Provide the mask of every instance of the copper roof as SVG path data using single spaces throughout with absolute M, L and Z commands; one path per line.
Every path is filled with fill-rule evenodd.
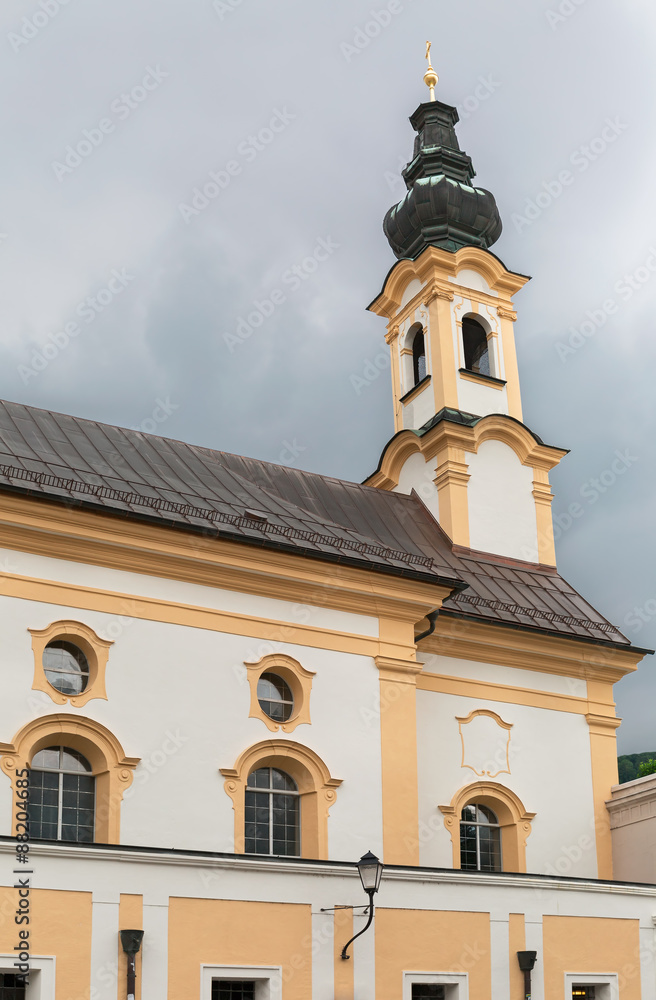
M 555 633 L 559 635 L 628 646 L 630 641 L 593 609 L 554 569 L 454 547 L 419 498 L 187 444 L 187 443 L 0 400 L 0 489 L 146 520 L 189 531 L 212 530 L 224 539 L 275 548 L 318 559 L 343 562 L 373 570 L 446 584 L 454 590 L 443 608 L 450 614 Z

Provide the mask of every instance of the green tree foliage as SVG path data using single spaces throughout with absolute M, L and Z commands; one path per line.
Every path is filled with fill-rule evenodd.
M 620 755 L 618 759 L 619 782 L 624 783 L 646 775 L 656 773 L 656 751 L 649 751 L 636 754 Z M 644 765 L 649 769 L 643 770 Z

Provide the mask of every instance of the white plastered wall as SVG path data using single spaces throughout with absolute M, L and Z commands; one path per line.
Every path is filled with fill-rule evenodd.
M 452 867 L 452 845 L 438 805 L 448 805 L 459 788 L 480 780 L 493 781 L 514 791 L 528 812 L 536 813 L 526 846 L 527 872 L 588 877 L 597 876 L 589 728 L 584 715 L 470 697 L 419 690 L 417 696 L 420 839 L 420 864 L 427 866 Z M 470 766 L 463 766 L 463 745 L 457 720 L 479 709 L 488 709 L 513 727 L 509 731 L 491 724 L 491 732 L 498 733 L 491 744 L 484 760 L 494 760 L 500 772 L 493 777 L 480 775 Z M 460 676 L 500 683 L 509 683 L 511 668 L 461 661 Z M 558 678 L 542 675 L 533 686 L 538 690 L 563 689 L 558 693 L 580 695 L 575 678 Z M 426 671 L 457 677 L 450 657 L 424 656 Z M 465 762 L 476 765 L 475 754 L 468 751 L 475 746 L 465 725 Z M 531 671 L 517 671 L 516 686 L 531 686 Z M 502 773 L 506 768 L 504 757 L 507 744 L 510 773 Z
M 481 443 L 477 453 L 465 453 L 469 469 L 468 496 L 470 548 L 528 561 L 539 562 L 535 501 L 533 495 L 533 469 L 522 464 L 513 450 L 503 442 L 490 440 Z
M 415 452 L 405 461 L 400 472 L 398 484 L 393 491 L 409 495 L 414 489 L 435 518 L 439 522 L 439 502 L 437 488 L 434 481 L 436 474 L 436 459 L 433 458 L 427 462 L 421 453 Z
M 0 741 L 10 742 L 19 728 L 36 717 L 58 713 L 86 716 L 106 726 L 121 743 L 126 755 L 142 758 L 121 808 L 121 842 L 129 844 L 232 852 L 234 845 L 234 812 L 218 768 L 233 767 L 240 752 L 263 740 L 289 739 L 310 747 L 324 762 L 334 778 L 344 779 L 329 817 L 329 857 L 351 857 L 356 829 L 364 850 L 382 851 L 381 771 L 378 670 L 370 657 L 172 624 L 86 610 L 0 596 L 0 619 L 3 625 L 4 688 L 0 708 Z M 62 618 L 88 624 L 101 637 L 112 639 L 106 675 L 108 700 L 93 699 L 80 709 L 57 705 L 45 693 L 33 691 L 34 660 L 28 628 L 42 628 Z M 311 698 L 311 725 L 301 725 L 291 734 L 271 733 L 261 720 L 248 718 L 251 697 L 243 661 L 254 661 L 271 652 L 286 652 L 315 674 Z M 62 579 L 79 570 L 78 583 L 87 578 L 116 591 L 118 572 L 67 563 L 43 559 L 10 553 L 12 570 L 22 567 L 38 578 Z M 132 576 L 125 593 L 137 593 L 139 584 L 155 596 L 176 587 L 178 595 L 195 596 L 189 603 L 211 607 L 213 600 L 228 601 L 227 593 L 156 578 Z M 362 617 L 362 636 L 372 630 L 371 618 L 317 608 L 322 624 L 357 632 L 356 623 Z M 8 778 L 0 776 L 0 833 L 9 834 L 11 824 L 11 798 Z M 249 595 L 231 595 L 245 614 Z M 261 599 L 252 598 L 253 608 L 262 613 Z M 285 603 L 270 600 L 266 609 Z

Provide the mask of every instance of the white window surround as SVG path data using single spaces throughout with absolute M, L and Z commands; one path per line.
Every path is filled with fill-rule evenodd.
M 26 989 L 26 1000 L 55 1000 L 55 972 L 56 960 L 54 956 L 30 956 L 30 963 L 29 984 Z M 13 965 L 17 955 L 0 954 L 0 971 L 13 973 L 17 971 Z
M 414 972 L 403 971 L 403 1000 L 412 1000 L 412 988 L 413 984 L 443 985 L 447 987 L 445 991 L 447 1000 L 468 1000 L 468 973 Z
M 274 1000 L 282 995 L 282 967 L 247 966 L 243 967 L 212 965 L 202 964 L 201 969 L 201 987 L 200 1000 L 211 1000 L 212 980 L 224 980 L 255 981 L 255 1000 Z
M 572 988 L 576 985 L 593 985 L 597 988 L 595 992 L 596 1000 L 619 1000 L 619 991 L 618 974 L 614 973 L 599 974 L 585 973 L 564 973 L 564 990 L 565 1000 L 572 1000 Z

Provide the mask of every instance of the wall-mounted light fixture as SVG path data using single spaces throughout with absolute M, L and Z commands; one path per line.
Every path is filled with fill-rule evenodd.
M 127 970 L 127 1000 L 135 1000 L 136 980 L 136 967 L 135 958 L 140 949 L 144 933 L 143 930 L 128 929 L 120 931 L 121 942 L 123 949 L 127 956 L 128 963 Z
M 524 973 L 525 989 L 525 1000 L 531 1000 L 531 973 L 535 965 L 537 955 L 537 951 L 519 951 L 517 954 L 520 970 Z
M 373 896 L 378 891 L 384 866 L 375 855 L 368 851 L 360 860 L 357 865 L 363 888 L 369 897 L 369 915 L 368 920 L 364 928 L 350 939 L 343 948 L 341 954 L 341 959 L 346 960 L 350 958 L 346 951 L 352 942 L 369 928 L 373 920 L 374 912 Z

